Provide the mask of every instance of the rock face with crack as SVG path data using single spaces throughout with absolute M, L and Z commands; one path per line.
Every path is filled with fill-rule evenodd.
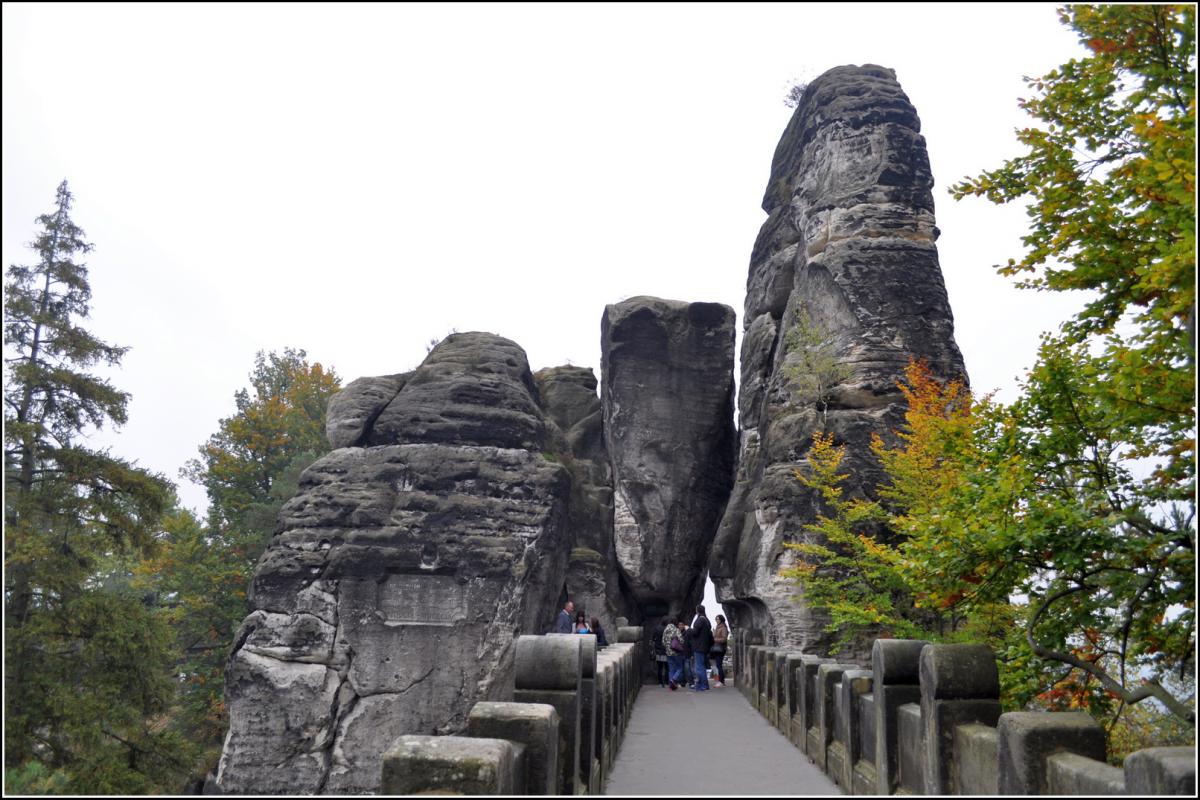
M 297 495 L 282 508 L 275 537 L 257 567 L 252 584 L 252 611 L 239 630 L 226 675 L 230 727 L 215 782 L 223 792 L 277 794 L 378 792 L 383 750 L 400 734 L 442 734 L 460 731 L 475 700 L 506 699 L 511 691 L 512 644 L 515 632 L 541 632 L 553 620 L 571 546 L 567 537 L 571 479 L 567 469 L 542 453 L 548 429 L 524 352 L 513 342 L 490 334 L 468 333 L 448 336 L 411 374 L 356 380 L 329 406 L 328 437 L 339 446 L 304 472 Z
M 833 68 L 808 86 L 776 150 L 763 208 L 768 213 L 752 252 L 745 304 L 739 407 L 741 438 L 736 482 L 708 564 L 719 596 L 737 626 L 767 629 L 776 642 L 814 652 L 830 648 L 824 620 L 804 605 L 792 581 L 777 576 L 796 556 L 782 544 L 800 540 L 818 512 L 815 500 L 795 479 L 793 470 L 804 467 L 814 433 L 825 430 L 848 451 L 841 471 L 851 476 L 843 485 L 849 497 L 872 494 L 882 475 L 869 447 L 872 433 L 887 437 L 903 422 L 903 399 L 895 385 L 910 359 L 925 359 L 938 378 L 965 377 L 964 363 L 954 340 L 952 316 L 937 257 L 931 172 L 917 114 L 889 68 L 867 66 Z M 806 371 L 801 365 L 823 362 L 828 369 Z
M 689 303 L 637 296 L 606 308 L 602 321 L 602 396 L 606 442 L 613 469 L 615 553 L 624 576 L 638 604 L 674 615 L 694 607 L 702 595 L 707 554 L 730 489 L 736 445 L 733 423 L 735 314 L 730 307 L 714 303 Z
M 599 618 L 611 642 L 615 642 L 616 618 L 637 619 L 637 610 L 632 598 L 623 590 L 613 540 L 613 506 L 612 473 L 603 432 L 603 416 L 596 377 L 590 368 L 561 366 L 539 370 L 534 376 L 547 420 L 547 449 L 571 472 L 572 486 L 568 517 L 568 537 L 572 543 L 567 569 L 566 590 L 578 609 Z

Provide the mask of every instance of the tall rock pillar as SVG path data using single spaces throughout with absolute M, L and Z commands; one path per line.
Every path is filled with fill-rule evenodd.
M 641 608 L 642 619 L 686 613 L 700 600 L 709 549 L 731 487 L 736 440 L 733 424 L 735 313 L 730 307 L 713 303 L 689 303 L 637 296 L 606 308 L 602 321 L 602 397 L 605 436 L 613 471 L 614 541 L 620 570 Z
M 896 385 L 910 359 L 925 359 L 939 378 L 965 377 L 964 363 L 954 340 L 952 316 L 937 257 L 931 172 L 917 114 L 889 68 L 871 66 L 834 68 L 810 83 L 777 147 L 762 208 L 768 213 L 752 252 L 745 304 L 739 407 L 741 438 L 736 482 L 711 555 L 710 569 L 719 597 L 739 627 L 766 629 L 782 644 L 816 652 L 829 647 L 824 621 L 803 603 L 793 581 L 778 578 L 779 570 L 792 564 L 796 555 L 783 542 L 801 540 L 817 513 L 815 498 L 794 478 L 794 469 L 803 467 L 815 432 L 824 429 L 846 448 L 847 497 L 871 495 L 883 475 L 868 446 L 873 432 L 888 438 L 903 421 L 903 399 Z M 796 369 L 801 325 L 838 366 L 833 385 L 819 398 L 804 390 Z

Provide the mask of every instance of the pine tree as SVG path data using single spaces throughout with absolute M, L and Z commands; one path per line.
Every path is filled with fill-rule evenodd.
M 129 587 L 129 560 L 150 549 L 161 516 L 174 500 L 173 488 L 165 479 L 83 442 L 88 430 L 126 422 L 128 395 L 88 370 L 98 365 L 116 366 L 128 348 L 107 344 L 78 324 L 88 315 L 91 296 L 86 266 L 76 259 L 93 249 L 70 216 L 72 197 L 65 180 L 58 188 L 54 210 L 36 219 L 41 228 L 31 247 L 39 256 L 35 266 L 10 266 L 5 287 L 5 500 L 6 768 L 37 761 L 64 776 L 70 792 L 139 792 L 172 789 L 172 776 L 189 765 L 181 741 L 155 723 L 172 696 L 170 634 Z

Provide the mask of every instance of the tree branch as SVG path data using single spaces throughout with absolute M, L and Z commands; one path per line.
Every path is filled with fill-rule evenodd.
M 1128 690 L 1105 671 L 1093 663 L 1063 652 L 1042 646 L 1034 639 L 1034 631 L 1039 619 L 1053 603 L 1073 593 L 1092 590 L 1096 588 L 1081 582 L 1081 584 L 1064 589 L 1045 599 L 1032 617 L 1025 633 L 1027 642 L 1037 657 L 1070 665 L 1096 678 L 1109 691 L 1125 703 L 1132 705 L 1151 696 L 1163 704 L 1170 712 L 1191 724 L 1195 725 L 1195 712 L 1187 707 L 1163 688 L 1156 680 L 1150 679 L 1133 691 Z

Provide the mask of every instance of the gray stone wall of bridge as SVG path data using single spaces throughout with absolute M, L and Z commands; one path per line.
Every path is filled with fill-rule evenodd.
M 570 634 L 519 637 L 515 642 L 512 702 L 478 702 L 470 712 L 465 736 L 401 736 L 384 755 L 382 769 L 382 794 L 424 793 L 578 795 L 599 794 L 621 744 L 641 682 L 641 665 L 648 657 L 640 627 L 623 626 L 617 629 L 617 643 L 597 651 L 595 636 Z
M 880 639 L 873 643 L 870 668 L 763 644 L 762 631 L 748 631 L 736 639 L 733 654 L 736 686 L 763 717 L 848 794 L 1120 795 L 1124 794 L 1195 795 L 1195 747 L 1156 747 L 1127 755 L 1123 769 L 1107 764 L 1105 733 L 1099 724 L 1085 712 L 1001 712 L 998 670 L 994 656 L 987 646 L 964 644 L 938 645 L 916 640 Z
M 997 665 L 991 651 L 983 645 L 938 645 L 916 640 L 880 639 L 873 644 L 870 668 L 762 644 L 762 632 L 748 631 L 734 641 L 733 670 L 736 687 L 759 713 L 846 794 L 928 794 L 1195 795 L 1195 747 L 1151 747 L 1129 755 L 1121 769 L 1107 764 L 1104 730 L 1084 712 L 1001 712 Z M 384 756 L 382 772 L 383 794 L 439 793 L 577 795 L 601 793 L 620 747 L 641 684 L 641 665 L 648 657 L 640 627 L 620 627 L 616 644 L 597 652 L 595 637 L 570 634 L 520 637 L 516 639 L 513 702 L 479 702 L 471 711 L 465 736 L 401 736 Z

